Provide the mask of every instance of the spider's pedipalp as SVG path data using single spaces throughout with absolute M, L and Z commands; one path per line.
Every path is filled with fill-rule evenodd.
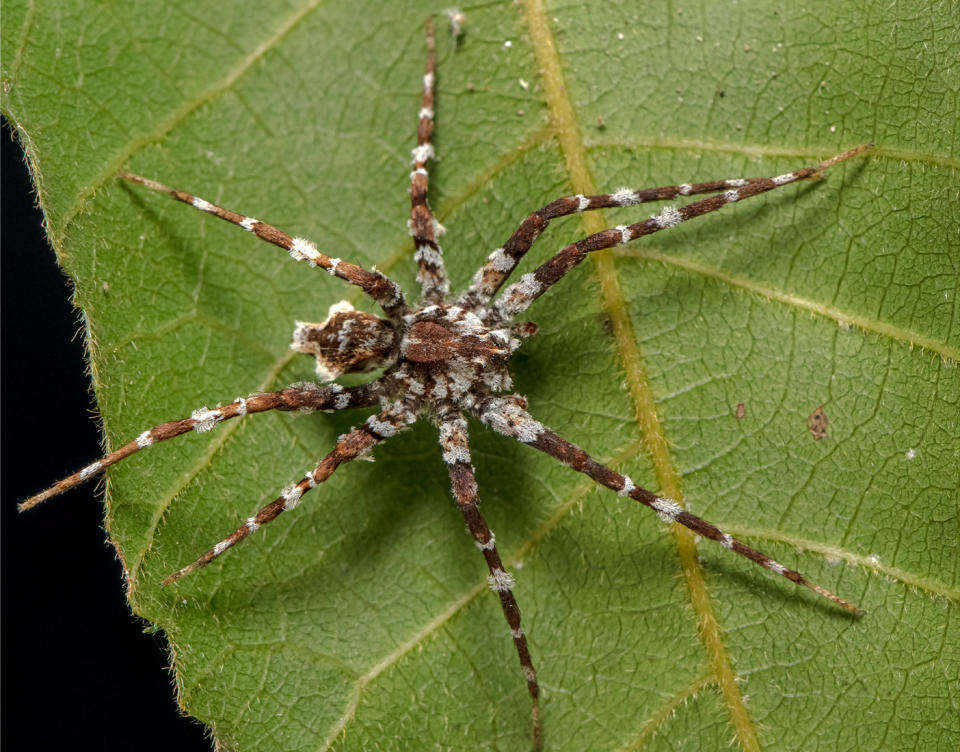
M 665 522 L 676 522 L 701 535 L 799 585 L 803 585 L 855 615 L 862 615 L 862 610 L 831 592 L 808 580 L 798 572 L 789 569 L 765 554 L 750 547 L 703 519 L 685 510 L 675 500 L 660 496 L 633 483 L 631 479 L 598 462 L 582 449 L 535 420 L 512 399 L 492 396 L 480 405 L 476 412 L 477 417 L 501 434 L 512 437 L 545 453 L 620 495 L 629 497 L 653 509 Z
M 496 547 L 495 537 L 478 508 L 477 484 L 470 457 L 467 423 L 459 413 L 453 412 L 439 417 L 437 421 L 444 461 L 447 465 L 454 497 L 474 540 L 484 557 L 489 571 L 488 580 L 491 590 L 497 594 L 514 643 L 532 702 L 531 716 L 532 720 L 534 749 L 542 749 L 542 735 L 539 706 L 539 687 L 525 632 L 521 626 L 520 611 L 513 593 L 513 577 L 504 567 Z
M 423 300 L 433 303 L 442 302 L 450 286 L 437 236 L 442 229 L 436 221 L 427 200 L 429 177 L 425 163 L 435 155 L 431 140 L 434 124 L 434 107 L 436 76 L 436 55 L 432 19 L 428 17 L 426 21 L 426 35 L 427 57 L 423 79 L 423 90 L 417 130 L 417 146 L 412 152 L 413 170 L 410 174 L 411 184 L 410 193 L 411 199 L 410 230 L 415 246 L 415 259 L 418 264 L 417 280 L 421 285 Z
M 174 582 L 196 570 L 205 566 L 265 524 L 271 522 L 283 512 L 294 509 L 299 505 L 303 495 L 313 488 L 327 480 L 341 464 L 355 459 L 369 450 L 373 446 L 407 427 L 414 419 L 414 415 L 404 406 L 395 404 L 340 438 L 332 451 L 310 472 L 300 481 L 285 488 L 279 496 L 247 519 L 229 535 L 217 543 L 195 561 L 166 577 L 161 584 L 165 586 Z
M 119 177 L 158 192 L 166 194 L 179 201 L 231 223 L 257 235 L 260 239 L 284 249 L 296 260 L 305 261 L 313 266 L 322 268 L 334 276 L 359 287 L 385 310 L 389 316 L 395 317 L 407 312 L 402 289 L 380 272 L 369 271 L 357 265 L 332 258 L 319 251 L 314 243 L 306 238 L 292 237 L 272 225 L 213 204 L 206 200 L 183 191 L 171 188 L 159 182 L 130 173 L 121 173 Z
M 149 446 L 192 431 L 203 432 L 226 420 L 243 415 L 274 410 L 286 411 L 299 410 L 305 411 L 334 410 L 372 405 L 377 401 L 379 386 L 374 383 L 345 388 L 337 384 L 322 386 L 306 383 L 293 385 L 274 392 L 253 394 L 212 410 L 205 407 L 194 411 L 191 417 L 162 423 L 143 432 L 133 440 L 18 505 L 19 511 L 25 511 L 84 482 L 112 465 Z
M 805 168 L 771 178 L 753 178 L 665 187 L 636 192 L 637 201 L 660 200 L 677 196 L 720 191 L 725 192 L 682 206 L 669 206 L 644 221 L 594 233 L 562 249 L 530 275 L 538 284 L 521 281 L 507 287 L 493 306 L 494 316 L 492 320 L 508 321 L 523 311 L 540 295 L 586 258 L 588 253 L 626 243 L 639 237 L 677 226 L 683 222 L 717 210 L 729 203 L 733 203 L 797 181 L 820 177 L 824 170 L 858 155 L 872 147 L 868 143 L 837 155 L 811 168 Z M 508 261 L 518 262 L 552 217 L 584 210 L 580 206 L 586 202 L 586 210 L 626 205 L 627 196 L 622 189 L 616 193 L 590 197 L 573 196 L 559 199 L 527 217 L 496 259 L 492 259 L 476 275 L 470 289 L 461 300 L 465 304 L 488 301 L 513 270 Z

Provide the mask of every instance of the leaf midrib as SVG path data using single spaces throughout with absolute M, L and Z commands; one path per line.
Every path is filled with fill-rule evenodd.
M 614 265 L 613 252 L 608 250 L 590 255 L 600 283 L 603 304 L 611 320 L 616 347 L 626 374 L 628 392 L 633 403 L 640 433 L 648 448 L 661 493 L 682 504 L 682 490 L 678 469 L 670 451 L 633 331 L 624 296 Z M 675 523 L 671 527 L 679 552 L 681 567 L 689 589 L 692 607 L 697 619 L 700 637 L 713 673 L 717 680 L 738 739 L 745 752 L 760 752 L 754 723 L 747 712 L 707 589 L 692 532 Z M 570 99 L 554 37 L 542 0 L 525 0 L 524 5 L 532 43 L 540 71 L 548 107 L 553 117 L 572 186 L 577 193 L 588 195 L 597 193 L 587 161 L 586 146 Z M 607 228 L 603 211 L 581 214 L 586 234 L 591 234 Z

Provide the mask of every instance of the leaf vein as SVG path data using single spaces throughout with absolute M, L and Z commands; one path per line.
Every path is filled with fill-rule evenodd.
M 960 363 L 960 348 L 930 336 L 877 319 L 848 312 L 834 306 L 799 295 L 779 290 L 772 286 L 756 282 L 747 278 L 726 272 L 719 268 L 691 259 L 663 253 L 649 248 L 626 248 L 615 251 L 616 258 L 654 260 L 666 265 L 677 267 L 721 282 L 731 287 L 742 289 L 772 301 L 779 302 L 835 321 L 842 326 L 852 326 L 905 344 L 910 347 L 916 347 L 936 353 L 945 359 Z
M 311 0 L 287 18 L 253 50 L 228 72 L 226 76 L 196 96 L 185 101 L 165 118 L 159 120 L 156 128 L 150 133 L 132 139 L 120 147 L 113 157 L 107 160 L 101 170 L 86 183 L 64 216 L 56 235 L 55 246 L 60 246 L 72 222 L 84 209 L 97 190 L 113 177 L 122 166 L 139 150 L 162 139 L 196 110 L 230 89 L 260 60 L 273 49 L 310 13 L 325 4 L 328 0 Z
M 615 342 L 625 371 L 628 388 L 636 412 L 638 425 L 651 457 L 662 493 L 682 503 L 681 484 L 645 372 L 623 294 L 614 265 L 614 255 L 608 250 L 591 255 L 601 287 L 605 307 L 612 323 Z M 524 5 L 535 55 L 539 66 L 548 107 L 555 123 L 570 179 L 575 191 L 586 195 L 596 193 L 587 160 L 587 150 L 573 107 L 543 0 L 525 0 Z M 699 627 L 699 634 L 718 682 L 739 741 L 747 752 L 759 751 L 754 724 L 747 711 L 727 652 L 705 583 L 692 532 L 675 524 L 671 525 Z M 606 226 L 601 211 L 582 214 L 583 225 L 588 233 L 598 232 Z

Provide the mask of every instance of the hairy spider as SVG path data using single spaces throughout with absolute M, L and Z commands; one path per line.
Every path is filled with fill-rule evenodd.
M 298 383 L 272 393 L 255 393 L 214 409 L 199 408 L 188 418 L 162 423 L 19 505 L 22 511 L 83 482 L 139 450 L 190 431 L 206 432 L 227 419 L 264 411 L 336 411 L 379 404 L 382 410 L 342 437 L 318 465 L 200 557 L 162 581 L 165 586 L 208 564 L 283 512 L 295 509 L 306 493 L 328 479 L 341 464 L 355 459 L 423 417 L 437 427 L 455 501 L 489 569 L 488 583 L 499 598 L 531 697 L 533 747 L 542 748 L 538 680 L 512 589 L 513 577 L 503 566 L 493 534 L 480 511 L 465 416 L 470 414 L 501 434 L 540 450 L 611 490 L 653 509 L 664 521 L 677 523 L 857 614 L 858 608 L 681 507 L 673 500 L 638 486 L 628 476 L 615 472 L 529 415 L 525 398 L 511 393 L 510 360 L 524 338 L 536 334 L 536 324 L 515 320 L 541 295 L 596 250 L 621 245 L 786 184 L 821 176 L 822 171 L 867 150 L 864 144 L 811 167 L 773 177 L 724 180 L 637 190 L 622 188 L 610 194 L 562 197 L 529 214 L 501 248 L 494 249 L 465 292 L 452 296 L 438 237 L 442 230 L 428 205 L 428 162 L 434 155 L 431 137 L 434 125 L 436 58 L 432 24 L 427 20 L 427 61 L 415 147 L 412 152 L 410 233 L 414 238 L 421 294 L 418 304 L 409 304 L 401 288 L 383 274 L 322 253 L 310 239 L 292 237 L 266 222 L 215 205 L 203 199 L 132 173 L 119 176 L 232 223 L 289 252 L 290 256 L 359 287 L 383 309 L 384 318 L 358 311 L 345 301 L 334 305 L 323 323 L 295 322 L 291 348 L 314 356 L 319 383 Z M 561 249 L 552 258 L 501 291 L 510 274 L 553 218 L 604 208 L 620 207 L 699 194 L 716 194 L 681 206 L 668 206 L 646 220 L 595 233 Z M 346 388 L 333 381 L 343 374 L 377 370 L 384 373 L 372 382 Z

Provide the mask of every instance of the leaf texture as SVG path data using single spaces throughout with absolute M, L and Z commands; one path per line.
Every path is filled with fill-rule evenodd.
M 835 168 L 821 181 L 786 188 L 593 259 L 535 304 L 529 314 L 541 327 L 512 362 L 517 384 L 538 419 L 650 488 L 659 489 L 869 611 L 857 621 L 707 542 L 699 543 L 543 456 L 470 424 L 483 507 L 510 567 L 541 682 L 548 749 L 726 749 L 732 736 L 746 750 L 956 749 L 960 741 L 960 565 L 960 314 L 958 5 L 905 3 L 856 11 L 819 0 L 801 7 L 764 1 L 724 4 L 545 3 L 527 0 L 469 5 L 465 37 L 455 46 L 439 20 L 439 88 L 431 202 L 449 231 L 442 240 L 454 283 L 460 287 L 530 210 L 564 194 L 782 173 L 870 140 L 873 155 Z M 312 238 L 331 255 L 379 268 L 415 291 L 406 194 L 424 54 L 425 3 L 271 2 L 252 5 L 129 3 L 6 3 L 3 27 L 3 106 L 27 151 L 51 240 L 85 317 L 94 385 L 110 447 L 195 408 L 312 377 L 313 363 L 287 349 L 294 319 L 316 320 L 351 291 L 231 226 L 114 179 L 126 168 Z M 528 700 L 502 616 L 453 504 L 433 429 L 425 423 L 375 450 L 375 464 L 353 463 L 246 544 L 172 588 L 157 587 L 162 577 L 185 565 L 313 465 L 363 413 L 312 416 L 256 415 L 149 449 L 109 472 L 107 528 L 124 561 L 132 609 L 167 633 L 175 661 L 178 700 L 227 750 L 524 749 L 529 746 Z M 555 221 L 526 261 L 526 271 L 584 232 L 640 219 L 652 210 L 633 208 Z M 815 441 L 806 420 L 819 407 L 828 417 L 827 437 Z

